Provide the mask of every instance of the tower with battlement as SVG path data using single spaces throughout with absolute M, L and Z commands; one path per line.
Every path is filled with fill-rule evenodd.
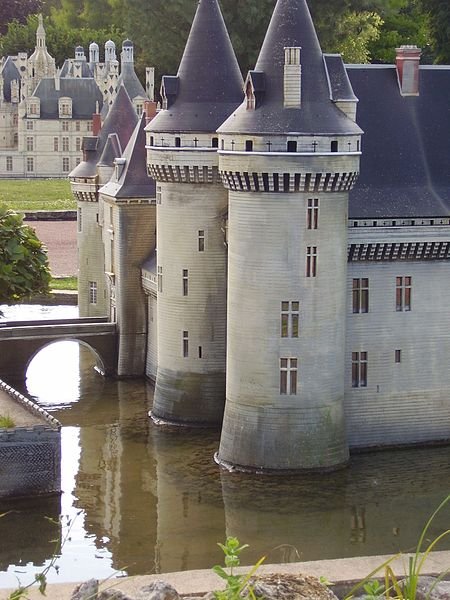
M 152 418 L 179 423 L 221 423 L 225 398 L 226 311 L 226 281 L 227 259 L 224 232 L 228 195 L 219 178 L 217 126 L 240 104 L 242 96 L 242 78 L 217 0 L 200 0 L 185 50 L 176 77 L 164 77 L 161 89 L 163 108 L 147 127 L 148 164 L 150 174 L 157 182 L 157 275 L 158 279 L 157 328 L 158 365 Z
M 229 193 L 228 244 L 227 398 L 218 461 L 232 467 L 268 470 L 289 470 L 331 468 L 346 463 L 348 456 L 344 412 L 344 358 L 346 310 L 347 234 L 348 196 L 359 172 L 361 130 L 350 116 L 355 102 L 342 62 L 336 66 L 343 78 L 347 102 L 340 109 L 334 100 L 328 71 L 305 0 L 278 0 L 255 69 L 249 73 L 245 82 L 245 100 L 219 128 L 219 169 L 222 180 Z

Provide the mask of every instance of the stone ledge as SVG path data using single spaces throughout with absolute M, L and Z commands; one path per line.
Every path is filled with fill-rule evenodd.
M 24 211 L 24 221 L 75 221 L 77 220 L 77 210 L 54 210 L 52 211 L 38 210 L 36 211 Z

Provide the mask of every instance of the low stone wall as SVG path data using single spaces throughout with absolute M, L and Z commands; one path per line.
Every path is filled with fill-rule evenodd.
M 0 498 L 61 493 L 61 424 L 44 410 L 5 383 L 0 380 L 0 392 L 6 393 L 14 402 L 34 416 L 36 420 L 36 425 L 27 427 L 0 428 Z
M 38 210 L 36 211 L 28 211 L 24 213 L 24 221 L 75 221 L 77 220 L 77 210 L 54 210 L 52 211 Z

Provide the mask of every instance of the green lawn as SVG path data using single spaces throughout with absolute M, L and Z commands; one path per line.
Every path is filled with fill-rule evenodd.
M 63 291 L 72 290 L 77 290 L 77 283 L 78 285 L 77 277 L 57 277 L 51 279 L 50 285 L 50 289 L 55 290 L 65 290 Z
M 70 189 L 70 184 L 67 180 L 59 179 L 33 180 L 6 180 L 2 179 L 0 182 L 0 205 L 5 205 L 9 208 L 21 212 L 39 210 L 67 210 L 76 208 L 76 203 Z

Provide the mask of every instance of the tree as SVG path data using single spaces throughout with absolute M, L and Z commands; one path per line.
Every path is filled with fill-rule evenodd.
M 422 0 L 423 9 L 428 17 L 436 58 L 436 62 L 443 63 L 450 63 L 450 4 L 448 0 Z
M 0 5 L 0 34 L 4 34 L 6 32 L 8 23 L 15 20 L 21 23 L 24 23 L 29 15 L 38 13 L 42 6 L 42 0 L 1 0 Z
M 50 275 L 47 254 L 33 229 L 23 224 L 23 217 L 4 207 L 0 207 L 0 304 L 10 304 L 35 295 L 48 293 L 49 289 Z
M 376 40 L 380 37 L 380 28 L 383 23 L 383 21 L 377 13 L 364 11 L 358 13 L 351 11 L 341 17 L 337 24 L 336 29 L 337 36 L 341 36 L 341 40 L 338 40 L 336 46 L 337 51 L 342 54 L 343 60 L 348 63 L 364 64 L 370 62 L 370 53 L 368 47 L 370 42 Z

